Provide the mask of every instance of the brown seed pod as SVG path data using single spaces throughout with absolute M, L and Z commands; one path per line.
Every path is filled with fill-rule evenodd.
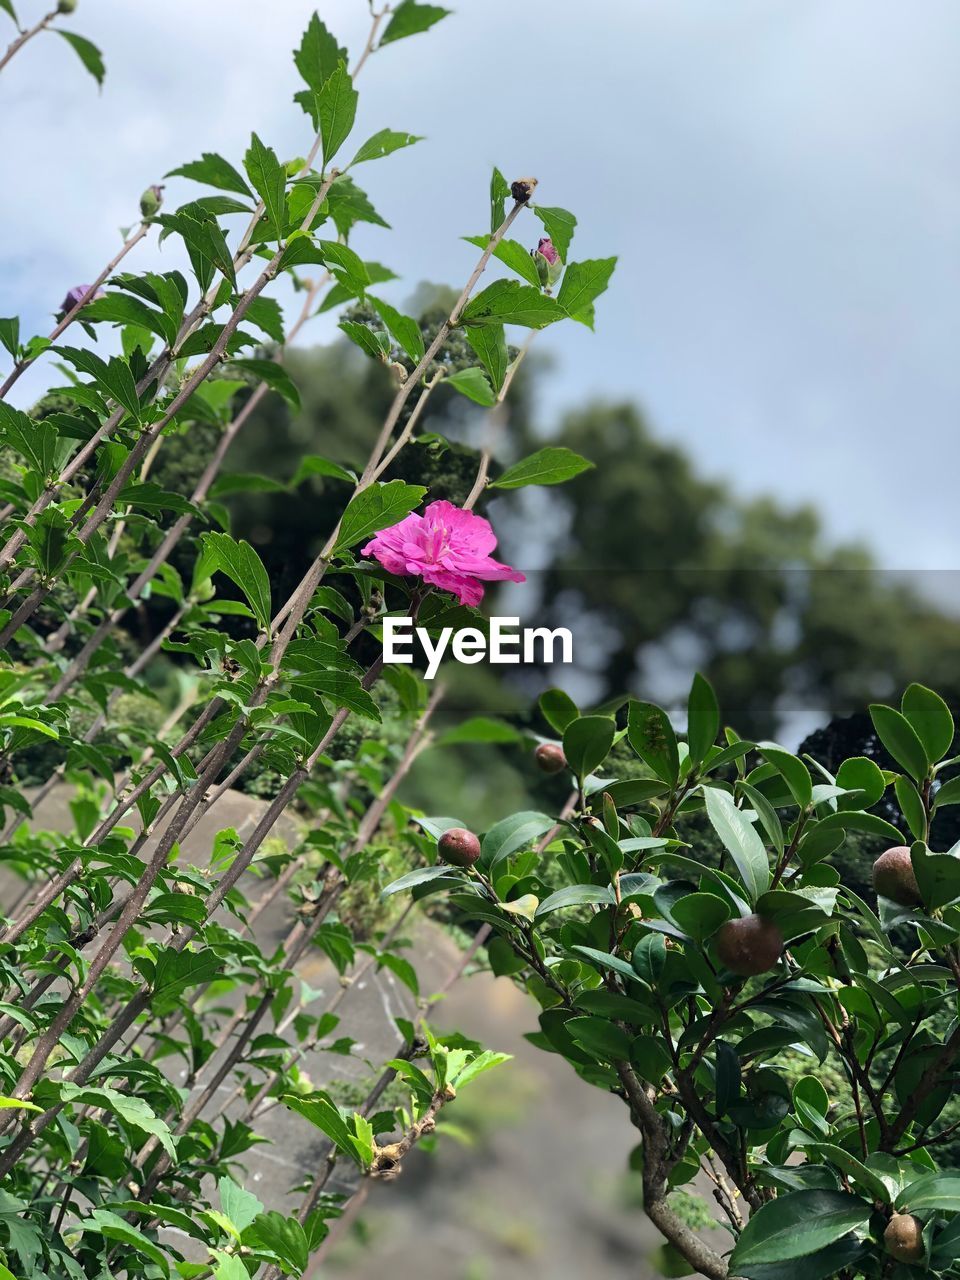
M 438 841 L 438 851 L 440 859 L 454 866 L 464 868 L 472 867 L 480 857 L 481 848 L 479 839 L 474 833 L 465 828 L 455 827 L 444 832 Z
M 756 976 L 768 971 L 776 965 L 783 950 L 784 940 L 781 930 L 774 922 L 755 913 L 745 917 L 727 921 L 717 933 L 715 943 L 717 955 L 725 967 L 740 977 Z
M 915 906 L 921 903 L 921 895 L 913 866 L 909 846 L 894 846 L 879 856 L 873 864 L 872 877 L 874 888 L 878 894 L 902 906 Z
M 912 1214 L 900 1213 L 892 1216 L 884 1232 L 884 1245 L 887 1253 L 896 1259 L 907 1263 L 919 1261 L 924 1255 L 923 1224 Z
M 567 765 L 565 754 L 559 745 L 550 743 L 542 743 L 536 749 L 534 755 L 537 766 L 543 772 L 549 774 L 556 774 L 566 769 Z

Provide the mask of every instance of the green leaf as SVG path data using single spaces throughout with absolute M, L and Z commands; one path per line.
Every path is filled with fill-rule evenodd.
M 123 1121 L 157 1138 L 172 1160 L 176 1161 L 176 1149 L 170 1130 L 143 1099 L 102 1086 L 80 1086 L 67 1081 L 60 1083 L 59 1088 L 61 1100 L 100 1108 L 119 1117 Z
M 933 1209 L 954 1212 L 960 1211 L 960 1172 L 948 1171 L 935 1171 L 923 1175 L 907 1185 L 896 1198 L 895 1207 L 898 1211 L 908 1210 L 912 1212 Z
M 562 260 L 566 262 L 571 241 L 578 221 L 573 214 L 561 208 L 555 207 L 547 207 L 538 205 L 534 207 L 534 212 L 543 224 L 545 231 L 559 253 Z
M 484 1050 L 474 1058 L 461 1070 L 455 1073 L 450 1083 L 460 1090 L 479 1075 L 512 1059 L 512 1055 L 497 1052 L 490 1050 Z
M 446 731 L 436 739 L 436 746 L 442 746 L 467 743 L 516 743 L 522 741 L 522 735 L 510 725 L 504 721 L 489 717 L 477 716 L 466 720 L 457 726 Z
M 662 709 L 652 704 L 631 700 L 629 704 L 627 735 L 631 746 L 657 777 L 671 786 L 675 785 L 679 776 L 679 753 L 677 739 L 669 718 Z
M 422 868 L 417 868 L 392 882 L 382 890 L 381 897 L 388 897 L 419 885 L 427 883 L 442 876 L 448 876 L 455 873 L 448 864 Z
M 177 997 L 189 987 L 209 983 L 223 970 L 224 963 L 220 956 L 211 949 L 175 951 L 171 948 L 164 948 L 157 957 L 155 970 L 151 983 L 153 998 L 151 1006 L 158 1015 L 164 1015 L 175 1007 Z
M 315 11 L 303 35 L 300 46 L 293 55 L 295 64 L 301 76 L 311 89 L 319 91 L 327 80 L 335 73 L 340 63 L 346 61 L 347 50 L 339 46 L 336 40 L 320 19 Z
M 911 858 L 923 902 L 928 911 L 937 910 L 960 897 L 960 857 L 952 853 L 930 853 L 920 838 L 911 848 Z
M 419 3 L 415 0 L 401 0 L 400 4 L 393 10 L 393 15 L 380 41 L 381 45 L 424 32 L 448 15 L 451 11 L 436 5 Z
M 322 138 L 322 151 L 324 168 L 329 164 L 351 132 L 355 120 L 358 97 L 345 63 L 341 61 L 316 95 L 316 106 L 319 128 Z
M 953 717 L 947 705 L 940 696 L 930 689 L 918 683 L 911 683 L 905 691 L 901 703 L 901 711 L 916 733 L 924 747 L 928 763 L 933 764 L 938 762 L 949 753 L 953 743 L 955 732 Z
M 941 784 L 934 794 L 934 809 L 960 803 L 960 774 Z
M 398 150 L 409 146 L 423 140 L 422 136 L 386 129 L 382 129 L 376 133 L 361 146 L 348 167 L 371 160 L 382 158 Z
M 170 171 L 165 177 L 181 176 L 224 190 L 238 193 L 248 198 L 252 196 L 250 188 L 238 170 L 219 154 L 203 152 L 200 160 L 191 162 Z
M 812 801 L 812 782 L 806 766 L 799 758 L 784 750 L 771 744 L 760 744 L 760 748 L 765 758 L 774 766 L 784 779 L 793 798 L 801 809 L 808 807 Z
M 165 1276 L 170 1276 L 170 1267 L 165 1253 L 145 1235 L 118 1215 L 106 1209 L 94 1209 L 89 1218 L 81 1220 L 71 1229 L 81 1232 L 98 1234 L 106 1239 L 116 1241 L 133 1249 L 135 1254 L 139 1253 L 159 1266 Z
M 287 1094 L 281 1095 L 281 1101 L 289 1108 L 299 1113 L 327 1135 L 339 1150 L 356 1162 L 356 1154 L 351 1141 L 350 1132 L 346 1121 L 331 1097 L 323 1090 L 310 1095 L 300 1096 Z
M 541 284 L 536 266 L 530 252 L 517 241 L 503 238 L 494 249 L 493 255 L 526 281 L 540 290 Z M 463 237 L 470 243 L 482 249 L 488 245 L 489 237 L 480 235 Z
M 89 40 L 77 34 L 55 27 L 51 28 L 70 44 L 85 67 L 101 87 L 105 74 L 105 66 L 99 49 Z
M 8 1109 L 25 1110 L 33 1112 L 42 1113 L 43 1108 L 31 1102 L 16 1098 L 4 1096 L 0 1096 L 0 1109 Z
M 557 300 L 544 294 L 537 288 L 511 280 L 497 280 L 472 299 L 462 313 L 461 323 L 468 326 L 477 325 L 512 323 L 533 329 L 541 329 L 563 318 L 565 313 Z
M 577 1043 L 602 1060 L 630 1060 L 631 1037 L 613 1022 L 600 1018 L 587 1016 L 570 1018 L 565 1025 L 566 1030 Z
M 504 489 L 513 489 L 530 485 L 554 485 L 566 482 L 586 470 L 592 468 L 594 464 L 566 447 L 551 446 L 543 448 L 507 469 L 490 487 Z
M 491 178 L 490 191 L 491 219 L 491 234 L 495 233 L 505 219 L 505 203 L 511 194 L 510 185 L 498 168 L 494 167 Z
M 387 361 L 390 354 L 390 339 L 385 332 L 375 331 L 362 323 L 344 320 L 339 323 L 339 327 L 344 334 L 367 354 L 380 361 Z
M 19 318 L 14 316 L 9 318 L 0 318 L 0 343 L 16 360 L 19 350 Z
M 752 904 L 770 887 L 771 875 L 766 850 L 754 826 L 736 805 L 728 794 L 716 788 L 704 786 L 703 792 L 708 818 L 734 862 Z
M 671 913 L 676 924 L 690 937 L 699 943 L 712 936 L 731 915 L 731 908 L 726 901 L 711 893 L 696 892 L 687 894 L 673 903 Z
M 711 684 L 698 672 L 694 677 L 688 701 L 687 745 L 690 758 L 694 765 L 702 763 L 711 747 L 715 745 L 720 727 L 720 711 L 716 695 Z
M 922 780 L 926 775 L 929 764 L 924 746 L 910 722 L 899 712 L 882 704 L 871 704 L 869 710 L 874 726 L 881 741 L 892 757 L 916 780 Z
M 11 18 L 19 27 L 19 21 L 15 10 L 11 0 L 0 0 L 0 6 Z
M 250 180 L 263 202 L 273 233 L 273 238 L 279 241 L 283 236 L 287 217 L 286 198 L 286 174 L 273 150 L 264 145 L 257 134 L 253 132 L 250 146 L 244 158 L 244 166 Z
M 566 267 L 557 297 L 557 304 L 572 318 L 592 326 L 592 306 L 596 298 L 605 291 L 616 265 L 616 256 L 607 259 L 589 260 L 578 263 L 571 263 Z
M 299 411 L 301 404 L 299 391 L 285 368 L 275 361 L 261 358 L 245 357 L 232 360 L 232 367 L 249 372 L 279 394 L 290 406 L 295 411 Z
M 217 568 L 233 581 L 241 590 L 249 603 L 262 630 L 269 631 L 271 616 L 271 591 L 269 577 L 261 559 L 249 543 L 243 540 L 237 541 L 225 533 L 204 533 L 203 542 L 215 558 Z
M 503 325 L 491 325 L 468 327 L 464 332 L 465 338 L 489 376 L 495 392 L 499 392 L 503 386 L 506 377 L 509 361 Z
M 901 775 L 895 779 L 895 792 L 900 809 L 915 840 L 924 840 L 926 836 L 926 815 L 922 799 L 914 784 L 907 778 Z
M 632 954 L 631 975 L 639 978 L 652 988 L 656 988 L 666 964 L 666 945 L 664 936 L 659 933 L 650 933 L 639 940 Z
M 213 1274 L 213 1280 L 249 1280 L 249 1274 L 241 1259 L 235 1255 L 225 1253 L 221 1250 L 213 1250 L 213 1256 L 217 1259 Z
M 419 505 L 427 491 L 423 486 L 409 485 L 398 479 L 384 484 L 374 484 L 357 494 L 348 505 L 341 521 L 335 550 L 341 550 L 351 547 L 379 530 L 396 524 Z
M 849 1179 L 871 1198 L 883 1203 L 890 1203 L 890 1192 L 885 1182 L 875 1173 L 854 1156 L 838 1146 L 828 1143 L 819 1143 L 810 1149 L 823 1157 L 842 1172 Z
M 414 318 L 400 312 L 390 304 L 371 295 L 367 295 L 367 299 L 378 313 L 394 339 L 416 366 L 424 356 L 424 344 L 420 326 Z
M 263 1205 L 254 1194 L 236 1184 L 230 1177 L 224 1176 L 217 1182 L 223 1212 L 240 1234 L 263 1210 Z
M 573 700 L 564 691 L 557 689 L 550 689 L 541 694 L 538 703 L 541 713 L 546 721 L 557 733 L 562 734 L 572 721 L 579 717 L 579 711 Z
M 738 1274 L 738 1268 L 758 1263 L 778 1263 L 812 1254 L 834 1243 L 851 1231 L 866 1226 L 872 1211 L 872 1205 L 845 1192 L 815 1189 L 792 1192 L 765 1204 L 751 1215 L 730 1257 L 730 1274 Z
M 484 407 L 492 407 L 496 402 L 496 396 L 483 371 L 477 367 L 468 367 L 448 376 L 444 379 L 445 383 L 476 403 Z
M 481 847 L 481 860 L 484 867 L 491 871 L 501 862 L 553 828 L 555 824 L 553 817 L 534 811 L 520 811 L 498 822 L 485 833 Z
M 596 949 L 580 945 L 574 945 L 571 949 L 591 961 L 591 963 L 618 973 L 621 976 L 633 981 L 637 980 L 637 974 L 632 967 L 619 957 L 612 954 L 603 952 Z
M 580 779 L 585 778 L 595 771 L 605 760 L 612 746 L 616 728 L 616 722 L 609 716 L 580 716 L 569 724 L 563 733 L 563 750 L 569 766 Z
M 868 1245 L 853 1233 L 849 1233 L 834 1243 L 798 1259 L 777 1263 L 751 1265 L 745 1272 L 745 1280 L 832 1280 L 839 1275 L 860 1277 L 862 1273 L 856 1265 L 868 1251 Z M 781 1182 L 786 1174 L 796 1174 L 797 1168 L 778 1171 Z M 811 1166 L 803 1165 L 798 1168 L 812 1171 Z
M 357 480 L 354 475 L 338 464 L 318 455 L 306 455 L 301 460 L 297 470 L 290 484 L 292 488 L 298 487 L 309 477 L 315 475 L 328 477 L 354 484 Z
M 557 910 L 567 907 L 588 904 L 615 904 L 616 900 L 614 892 L 610 885 L 568 885 L 551 894 L 539 904 L 534 919 L 539 920 Z
M 295 1217 L 286 1217 L 278 1211 L 271 1210 L 260 1214 L 248 1228 L 244 1236 L 244 1244 L 248 1243 L 254 1247 L 264 1248 L 273 1253 L 281 1260 L 283 1272 L 300 1276 L 309 1264 L 309 1243 L 303 1227 Z M 356 1155 L 351 1144 L 343 1152 L 356 1162 Z M 294 1105 L 289 1097 L 284 1099 L 289 1105 Z

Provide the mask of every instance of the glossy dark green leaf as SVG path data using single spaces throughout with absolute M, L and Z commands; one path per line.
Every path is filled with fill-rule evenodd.
M 694 676 L 688 701 L 687 743 L 690 758 L 694 764 L 700 764 L 716 741 L 720 727 L 720 711 L 716 696 L 711 684 L 699 673 Z
M 563 750 L 569 766 L 579 778 L 585 778 L 596 770 L 606 758 L 611 748 L 616 728 L 615 722 L 611 718 L 603 716 L 583 716 L 571 721 L 563 732 Z
M 929 762 L 922 742 L 908 720 L 899 712 L 882 704 L 871 704 L 870 715 L 880 740 L 894 759 L 917 781 L 925 777 Z
M 652 704 L 631 700 L 628 709 L 627 737 L 634 750 L 655 775 L 670 786 L 676 785 L 679 775 L 679 755 L 677 739 L 669 718 L 662 709 Z
M 865 1226 L 872 1211 L 871 1204 L 845 1192 L 822 1190 L 804 1190 L 781 1196 L 764 1205 L 751 1216 L 737 1242 L 730 1259 L 731 1273 L 742 1274 L 741 1268 L 760 1263 L 780 1263 L 813 1254 L 837 1241 L 852 1231 Z
M 901 710 L 923 745 L 929 764 L 937 763 L 950 752 L 954 740 L 955 728 L 952 714 L 943 699 L 934 691 L 918 683 L 912 683 L 905 689 L 901 703 Z
M 541 694 L 539 700 L 539 708 L 546 721 L 557 733 L 562 734 L 572 721 L 580 715 L 578 709 L 572 698 L 560 689 L 550 689 Z

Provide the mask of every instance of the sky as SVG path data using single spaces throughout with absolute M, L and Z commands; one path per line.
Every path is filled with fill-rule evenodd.
M 464 283 L 476 254 L 460 237 L 486 229 L 489 170 L 539 177 L 538 199 L 573 210 L 580 221 L 571 257 L 620 256 L 618 271 L 598 310 L 596 333 L 567 323 L 537 339 L 553 359 L 540 412 L 546 433 L 564 409 L 594 395 L 641 402 L 658 434 L 690 448 L 703 472 L 727 478 L 745 495 L 771 491 L 786 501 L 816 503 L 833 537 L 866 539 L 884 567 L 910 571 L 960 568 L 960 532 L 955 521 L 960 365 L 956 353 L 960 300 L 960 89 L 960 9 L 953 0 L 724 0 L 593 0 L 589 7 L 547 0 L 452 0 L 456 12 L 429 33 L 383 48 L 362 71 L 356 141 L 385 126 L 424 135 L 427 140 L 355 174 L 394 231 L 364 230 L 354 246 L 404 277 L 382 292 L 399 305 L 420 280 Z M 295 0 L 82 0 L 68 25 L 102 47 L 109 71 L 101 94 L 63 40 L 40 36 L 0 73 L 0 144 L 4 175 L 0 205 L 0 315 L 21 314 L 26 331 L 46 332 L 65 288 L 94 276 L 119 245 L 117 228 L 135 221 L 138 193 L 169 170 L 212 149 L 239 164 L 253 129 L 284 158 L 306 152 L 311 125 L 291 100 L 298 81 L 289 55 L 315 6 Z M 370 26 L 366 0 L 326 0 L 320 16 L 357 54 Z M 130 269 L 177 266 L 175 250 L 149 242 L 129 258 Z M 201 193 L 197 185 L 175 178 L 166 191 L 172 205 Z M 26 404 L 45 386 L 41 371 L 18 384 L 19 403 Z M 23 21 L 36 21 L 47 5 L 17 0 Z M 526 214 L 516 234 L 534 244 L 540 224 Z M 308 331 L 318 341 L 334 332 L 328 319 Z

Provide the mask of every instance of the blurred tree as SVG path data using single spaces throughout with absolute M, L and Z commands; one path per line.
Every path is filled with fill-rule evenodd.
M 584 701 L 602 701 L 629 691 L 666 701 L 687 688 L 692 671 L 700 669 L 715 683 L 727 719 L 748 735 L 794 734 L 803 711 L 802 731 L 917 678 L 960 698 L 960 682 L 951 656 L 960 640 L 960 625 L 905 579 L 878 570 L 865 547 L 830 544 L 812 507 L 786 508 L 770 496 L 743 500 L 728 485 L 702 476 L 686 451 L 655 438 L 637 406 L 594 402 L 564 417 L 549 438 L 588 457 L 596 466 L 562 490 L 520 490 L 494 510 L 505 558 L 524 567 L 544 566 L 530 578 L 541 599 L 538 621 L 575 626 Z M 279 597 L 296 581 L 323 541 L 347 491 L 344 482 L 314 475 L 292 484 L 301 455 L 315 452 L 349 467 L 364 456 L 382 421 L 396 373 L 369 360 L 343 338 L 328 346 L 290 352 L 286 363 L 301 392 L 302 410 L 294 416 L 278 397 L 267 397 L 233 448 L 227 468 L 235 473 L 260 473 L 291 487 L 276 492 L 237 492 L 226 499 L 236 536 L 248 537 L 264 558 Z M 485 412 L 443 386 L 430 398 L 419 429 L 421 444 L 406 451 L 394 478 L 419 477 L 435 497 L 463 501 L 475 471 Z M 512 390 L 507 462 L 544 445 L 532 412 L 544 363 L 529 359 Z M 170 439 L 155 468 L 157 482 L 176 490 L 195 465 L 186 454 L 211 447 L 202 430 Z M 508 714 L 515 699 L 505 690 L 503 670 L 473 668 L 455 674 L 469 685 L 469 701 Z M 431 286 L 422 286 L 413 301 L 427 339 L 450 302 Z M 464 340 L 455 333 L 442 356 L 450 369 L 476 363 Z M 438 423 L 463 446 L 442 448 L 431 437 Z M 530 692 L 529 671 L 518 678 Z

